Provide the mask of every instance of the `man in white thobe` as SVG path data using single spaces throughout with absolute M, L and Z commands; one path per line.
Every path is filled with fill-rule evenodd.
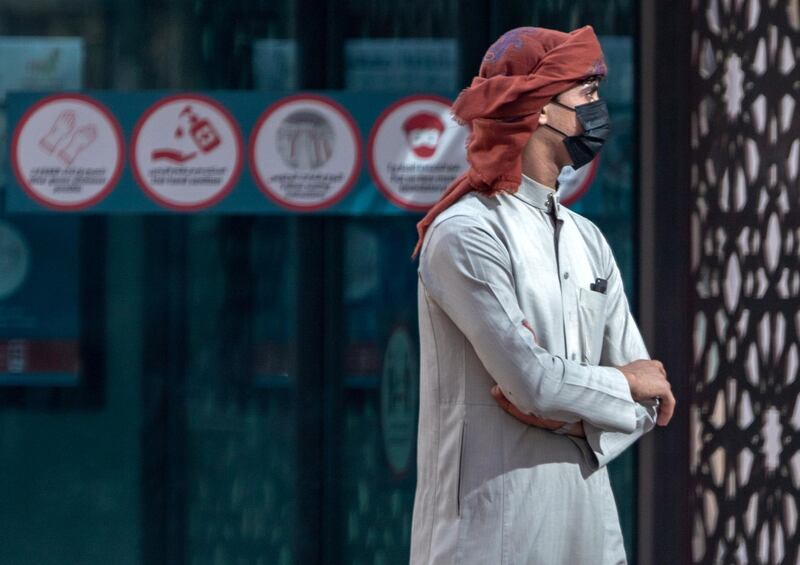
M 582 565 L 626 563 L 622 534 L 606 465 L 656 424 L 667 424 L 675 405 L 662 363 L 651 360 L 629 308 L 616 260 L 603 234 L 591 221 L 559 204 L 555 181 L 562 166 L 589 158 L 600 148 L 584 135 L 602 121 L 598 116 L 597 76 L 588 76 L 556 94 L 535 113 L 533 131 L 519 151 L 520 181 L 515 190 L 461 190 L 457 197 L 433 213 L 420 240 L 418 295 L 421 373 L 417 482 L 411 537 L 411 563 Z M 494 45 L 515 43 L 504 36 Z M 570 149 L 567 137 L 581 145 Z M 503 124 L 516 121 L 500 115 Z

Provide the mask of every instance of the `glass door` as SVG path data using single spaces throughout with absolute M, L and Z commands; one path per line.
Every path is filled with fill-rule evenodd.
M 407 563 L 416 476 L 416 442 L 419 380 L 416 267 L 409 257 L 416 241 L 415 218 L 350 219 L 343 221 L 343 344 L 344 356 L 341 375 L 342 415 L 338 423 L 341 430 L 342 474 L 340 483 L 341 503 L 337 513 L 342 523 L 342 563 L 377 563 L 394 564 Z

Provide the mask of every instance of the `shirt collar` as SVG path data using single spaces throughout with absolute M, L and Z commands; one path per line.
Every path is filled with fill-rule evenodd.
M 542 184 L 523 174 L 522 178 L 518 191 L 512 195 L 525 202 L 548 213 L 550 212 L 550 208 L 554 203 L 555 207 L 555 216 L 560 219 L 560 208 L 559 197 L 557 193 L 554 189 Z

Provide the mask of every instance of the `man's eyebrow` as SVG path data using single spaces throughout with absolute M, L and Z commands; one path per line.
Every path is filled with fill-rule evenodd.
M 600 77 L 591 77 L 585 80 L 582 85 L 583 86 L 582 91 L 586 91 L 590 90 L 595 89 L 599 87 L 600 81 Z

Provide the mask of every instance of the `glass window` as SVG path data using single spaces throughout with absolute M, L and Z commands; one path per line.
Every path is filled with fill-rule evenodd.
M 344 226 L 344 343 L 342 419 L 342 441 L 341 508 L 333 510 L 343 522 L 344 544 L 341 563 L 407 563 L 416 474 L 416 451 L 419 378 L 416 271 L 409 258 L 416 240 L 413 220 L 406 218 L 348 220 Z
M 5 464 L 0 465 L 0 563 L 173 564 L 407 563 L 415 483 L 418 358 L 416 264 L 410 260 L 420 214 L 360 218 L 288 214 L 273 216 L 204 214 L 98 215 L 8 214 L 0 197 L 0 442 Z M 454 0 L 397 4 L 364 0 L 328 3 L 322 11 L 301 0 L 107 2 L 100 0 L 6 0 L 0 7 L 0 67 L 11 70 L 0 75 L 0 159 L 6 158 L 5 93 L 10 90 L 149 89 L 166 90 L 344 88 L 354 91 L 434 92 L 453 97 L 470 79 L 480 60 L 460 61 L 464 53 L 482 53 L 499 33 L 523 24 L 567 29 L 593 23 L 609 56 L 611 73 L 603 88 L 611 109 L 615 137 L 604 152 L 595 185 L 574 207 L 600 225 L 612 244 L 632 297 L 634 192 L 631 159 L 635 117 L 632 78 L 632 2 L 509 2 L 469 14 Z M 635 512 L 633 450 L 613 463 L 611 472 L 627 543 L 631 544 Z
M 0 549 L 1 563 L 300 563 L 313 519 L 298 512 L 301 458 L 296 358 L 321 352 L 297 350 L 298 296 L 314 282 L 298 281 L 299 218 L 295 217 L 211 216 L 57 216 L 53 214 L 9 215 L 0 207 L 0 262 L 23 272 L 0 296 L 0 417 L 0 447 L 8 464 L 0 465 L 0 523 L 5 533 Z M 0 78 L 0 116 L 9 90 L 250 88 L 274 79 L 278 70 L 256 71 L 258 41 L 292 41 L 294 26 L 294 2 L 215 3 L 211 2 L 5 2 L 0 9 L 0 66 L 16 69 Z M 5 127 L 0 132 L 5 157 Z

